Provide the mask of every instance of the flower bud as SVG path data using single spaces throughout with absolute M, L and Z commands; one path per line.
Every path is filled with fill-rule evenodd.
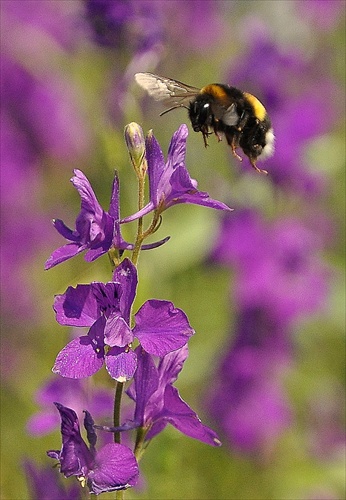
M 137 123 L 133 122 L 125 126 L 125 138 L 127 146 L 130 156 L 132 164 L 138 176 L 142 178 L 145 176 L 147 168 L 147 163 L 145 153 L 145 141 L 143 131 L 141 127 Z

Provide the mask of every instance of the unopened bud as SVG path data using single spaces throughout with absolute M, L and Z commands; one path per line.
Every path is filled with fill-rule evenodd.
M 127 146 L 130 156 L 132 164 L 138 176 L 142 177 L 145 176 L 147 169 L 147 163 L 145 153 L 145 141 L 143 131 L 141 127 L 137 123 L 133 122 L 125 126 L 125 138 Z

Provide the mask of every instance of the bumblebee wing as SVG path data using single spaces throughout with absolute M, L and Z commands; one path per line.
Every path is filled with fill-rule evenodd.
M 149 73 L 138 73 L 134 76 L 136 81 L 155 101 L 161 101 L 166 106 L 173 108 L 181 106 L 186 106 L 192 99 L 194 97 L 199 94 L 200 89 L 185 84 L 181 82 Z

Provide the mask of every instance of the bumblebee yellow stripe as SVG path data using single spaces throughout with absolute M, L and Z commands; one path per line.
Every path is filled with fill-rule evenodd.
M 220 102 L 228 102 L 229 98 L 227 92 L 220 86 L 216 84 L 209 84 L 201 89 L 201 93 L 205 93 L 211 95 Z
M 253 108 L 254 113 L 255 117 L 261 121 L 263 121 L 265 118 L 267 114 L 266 110 L 262 103 L 254 96 L 250 93 L 244 92 L 244 95 L 247 100 L 251 105 Z

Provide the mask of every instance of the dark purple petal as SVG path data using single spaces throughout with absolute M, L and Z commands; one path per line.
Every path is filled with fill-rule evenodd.
M 112 347 L 116 346 L 123 347 L 129 344 L 133 341 L 133 335 L 132 331 L 123 318 L 120 314 L 113 314 L 107 319 L 104 331 L 105 343 L 106 344 Z
M 147 205 L 140 210 L 134 213 L 133 215 L 126 217 L 119 222 L 124 223 L 130 222 L 136 220 L 141 217 L 142 217 L 155 210 L 156 206 L 151 200 Z
M 167 208 L 176 204 L 183 203 L 195 204 L 219 210 L 233 211 L 232 209 L 223 203 L 211 198 L 207 192 L 202 192 L 197 189 L 197 182 L 192 179 L 191 178 L 185 166 L 182 165 L 175 169 L 170 179 L 171 188 L 171 192 L 168 193 L 165 202 L 165 207 Z
M 88 485 L 91 492 L 98 494 L 104 492 L 117 490 L 127 488 L 136 484 L 139 474 L 138 465 L 134 455 L 130 449 L 123 445 L 113 443 L 105 445 L 97 454 L 93 470 L 90 471 L 88 477 Z
M 119 206 L 119 179 L 117 173 L 116 171 L 113 182 L 109 211 L 109 215 L 114 218 L 115 221 L 119 221 L 120 217 Z
M 81 197 L 81 210 L 87 212 L 93 213 L 97 220 L 101 221 L 104 212 L 98 201 L 89 181 L 82 171 L 75 169 L 74 172 L 75 175 L 71 178 L 71 182 L 78 191 Z
M 106 244 L 101 246 L 97 248 L 92 248 L 88 250 L 84 256 L 85 261 L 88 262 L 92 262 L 94 261 L 109 250 L 110 246 L 109 242 L 106 242 Z
M 185 314 L 182 310 L 175 308 L 172 302 L 152 299 L 144 303 L 140 310 L 135 314 L 136 325 L 133 331 L 134 335 L 139 339 L 144 349 L 150 353 L 159 356 L 163 356 L 170 352 L 178 349 L 187 343 L 189 337 L 193 335 L 194 331 L 191 327 Z
M 86 246 L 82 246 L 77 243 L 69 243 L 62 246 L 55 250 L 47 260 L 45 264 L 45 270 L 51 269 L 53 267 L 73 257 L 84 250 L 85 250 Z
M 79 476 L 86 476 L 92 464 L 93 458 L 87 446 L 81 437 L 78 419 L 76 413 L 71 409 L 65 407 L 59 403 L 55 403 L 61 417 L 62 448 L 59 455 L 60 467 L 61 472 L 67 477 L 74 475 Z
M 183 123 L 175 133 L 174 133 L 169 146 L 167 160 L 167 164 L 166 168 L 174 170 L 174 169 L 182 164 L 185 164 L 186 148 L 186 144 L 188 133 L 188 127 Z
M 122 291 L 120 284 L 112 281 L 106 283 L 96 282 L 91 283 L 90 287 L 99 307 L 101 312 L 107 317 L 114 313 L 118 313 L 120 309 L 120 298 Z
M 52 371 L 62 376 L 70 378 L 82 378 L 90 376 L 97 372 L 102 367 L 104 360 L 104 346 L 95 344 L 94 340 L 89 336 L 82 336 L 73 340 L 64 347 L 59 353 L 55 361 Z
M 155 209 L 157 207 L 160 200 L 158 196 L 158 186 L 161 178 L 165 170 L 165 162 L 163 154 L 159 144 L 155 137 L 152 133 L 149 133 L 146 139 L 146 153 L 148 165 L 149 183 L 149 191 L 151 203 Z
M 107 370 L 111 377 L 120 382 L 124 382 L 131 379 L 136 371 L 137 363 L 137 357 L 135 353 L 131 350 L 125 350 L 124 348 L 116 347 L 112 347 L 108 352 L 105 357 L 105 361 Z
M 130 320 L 130 313 L 133 302 L 135 298 L 138 279 L 137 278 L 137 272 L 136 268 L 131 261 L 126 257 L 121 263 L 115 270 L 113 274 L 113 281 L 120 283 L 122 292 L 120 299 L 120 310 L 125 321 L 129 324 Z
M 91 326 L 100 315 L 100 307 L 92 291 L 91 285 L 77 285 L 77 288 L 70 287 L 66 290 L 65 294 L 56 296 L 54 302 L 54 309 L 56 313 L 56 319 L 61 325 L 76 326 Z
M 191 409 L 187 403 L 182 400 L 177 389 L 169 384 L 166 388 L 164 398 L 164 407 L 158 418 L 168 422 L 175 427 L 181 432 L 188 436 L 210 445 L 215 446 L 220 446 L 221 444 L 216 433 L 208 427 L 202 424 L 196 413 Z M 162 428 L 162 423 L 161 426 L 154 427 L 147 433 L 147 439 L 152 439 Z
M 135 422 L 140 422 L 140 426 L 145 426 L 145 420 L 144 418 L 147 405 L 152 395 L 154 394 L 158 387 L 158 372 L 151 355 L 146 352 L 139 346 L 136 350 L 138 364 L 136 372 L 134 376 L 135 384 L 135 391 L 133 391 L 133 386 L 131 386 L 127 392 L 130 397 L 136 400 L 135 416 L 134 418 Z
M 87 434 L 87 439 L 90 445 L 91 452 L 95 455 L 95 448 L 97 440 L 97 436 L 94 427 L 94 421 L 90 413 L 86 410 L 84 410 L 85 417 L 84 418 L 84 426 L 86 430 Z
M 73 242 L 77 242 L 79 241 L 79 237 L 77 233 L 66 226 L 62 220 L 58 219 L 53 219 L 53 224 L 56 230 L 65 238 Z

